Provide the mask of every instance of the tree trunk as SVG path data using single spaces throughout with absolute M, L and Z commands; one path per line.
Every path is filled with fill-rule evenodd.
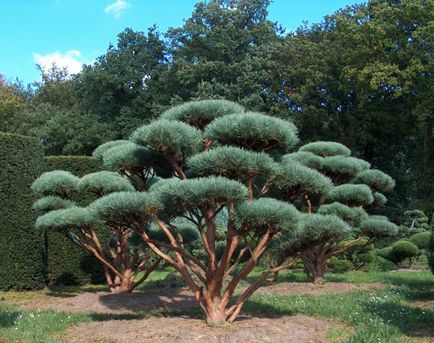
M 208 325 L 219 326 L 226 324 L 227 320 L 226 319 L 225 308 L 220 298 L 216 298 L 211 302 L 207 302 L 206 307 L 206 320 Z
M 122 274 L 122 278 L 118 277 L 116 277 L 114 282 L 113 285 L 109 286 L 110 292 L 113 294 L 121 294 L 130 293 L 132 292 L 136 285 L 133 285 L 134 281 L 134 276 L 131 269 L 126 269 Z
M 312 283 L 317 284 L 323 284 L 324 282 L 323 277 L 325 273 L 326 269 L 327 259 L 319 259 L 307 261 L 307 260 L 302 258 L 304 264 L 310 275 L 310 279 Z

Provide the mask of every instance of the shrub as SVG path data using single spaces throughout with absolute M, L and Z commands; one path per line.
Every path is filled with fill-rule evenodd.
M 400 264 L 405 260 L 408 259 L 412 261 L 419 255 L 419 251 L 418 247 L 414 244 L 412 242 L 403 240 L 399 240 L 392 245 L 392 255 L 399 265 Z M 412 263 L 413 262 L 410 262 L 410 267 Z
M 409 241 L 416 245 L 419 249 L 424 250 L 428 249 L 430 245 L 430 242 L 432 238 L 432 232 L 430 231 L 426 231 L 418 233 L 417 233 L 413 235 L 409 238 Z
M 4 290 L 13 289 L 21 290 L 26 289 L 35 289 L 44 287 L 46 280 L 43 237 L 35 231 L 34 224 L 36 217 L 35 213 L 31 208 L 35 199 L 30 189 L 32 183 L 41 172 L 43 165 L 43 148 L 37 139 L 12 134 L 0 133 L 0 220 L 0 233 L 1 237 L 0 244 L 0 289 Z
M 334 256 L 329 260 L 329 261 L 327 265 L 327 270 L 333 273 L 337 273 L 339 274 L 344 273 L 350 271 L 354 269 L 354 266 L 351 261 L 344 259 L 340 259 Z

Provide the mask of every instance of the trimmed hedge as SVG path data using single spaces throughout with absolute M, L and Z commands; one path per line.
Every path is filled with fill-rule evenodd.
M 79 285 L 91 283 L 97 284 L 104 283 L 104 278 L 103 269 L 100 263 L 89 253 L 69 240 L 64 234 L 54 231 L 48 231 L 46 235 L 47 262 L 48 280 L 48 285 Z M 63 170 L 68 171 L 79 177 L 81 177 L 87 174 L 99 171 L 103 169 L 102 164 L 99 160 L 93 157 L 83 156 L 49 156 L 45 158 L 44 168 L 44 172 L 55 170 Z M 92 201 L 92 197 L 89 196 L 84 199 L 82 198 L 81 205 L 86 205 Z M 97 231 L 103 232 L 104 228 L 101 228 Z
M 79 177 L 81 177 L 89 173 L 95 172 L 99 171 L 103 169 L 102 163 L 97 159 L 93 157 L 85 156 L 46 156 L 44 162 L 44 168 L 43 172 L 55 170 L 63 170 L 68 171 Z
M 34 228 L 36 213 L 31 209 L 35 198 L 30 188 L 34 180 L 41 174 L 43 165 L 43 147 L 36 138 L 4 133 L 0 133 L 0 233 L 1 237 L 0 244 L 0 290 L 15 289 L 20 290 L 41 288 L 45 286 L 46 276 L 43 237 Z

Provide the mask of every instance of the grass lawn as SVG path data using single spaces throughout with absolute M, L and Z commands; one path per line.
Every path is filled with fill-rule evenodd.
M 245 307 L 244 312 L 250 315 L 272 317 L 295 314 L 303 314 L 316 317 L 331 319 L 351 325 L 354 329 L 352 336 L 346 341 L 363 343 L 424 342 L 434 341 L 434 277 L 429 271 L 395 273 L 397 272 L 352 272 L 344 274 L 327 274 L 326 281 L 361 283 L 378 282 L 386 285 L 385 289 L 316 296 L 291 296 L 267 294 L 268 295 L 254 295 Z M 100 286 L 93 287 L 62 287 L 46 291 L 28 292 L 7 292 L 1 294 L 0 309 L 0 341 L 13 342 L 62 342 L 61 335 L 68 327 L 82 322 L 101 321 L 112 319 L 124 319 L 143 318 L 148 315 L 110 315 L 74 313 L 61 313 L 50 311 L 21 310 L 16 306 L 12 306 L 8 302 L 20 300 L 24 303 L 30 303 L 35 297 L 62 296 L 73 296 L 81 292 L 102 291 Z M 155 273 L 141 290 L 155 289 L 168 274 L 167 270 Z M 303 273 L 287 273 L 279 276 L 279 282 L 296 281 L 306 281 Z M 329 333 L 330 342 L 343 334 L 337 330 Z

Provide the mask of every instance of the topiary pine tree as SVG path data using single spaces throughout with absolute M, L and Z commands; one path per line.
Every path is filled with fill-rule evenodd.
M 294 241 L 307 232 L 305 247 L 315 246 L 318 227 L 326 233 L 320 237 L 329 237 L 341 242 L 343 233 L 350 231 L 348 224 L 333 213 L 314 213 L 328 198 L 338 202 L 346 199 L 351 206 L 329 204 L 329 211 L 336 207 L 354 222 L 364 211 L 355 207 L 361 202 L 370 204 L 374 201 L 371 189 L 367 185 L 345 184 L 335 187 L 331 179 L 314 169 L 317 162 L 321 165 L 328 158 L 304 150 L 291 156 L 283 156 L 290 153 L 298 141 L 296 128 L 289 122 L 258 113 L 243 112 L 237 104 L 214 100 L 187 103 L 163 114 L 161 119 L 137 129 L 128 141 L 107 143 L 96 150 L 95 154 L 102 156 L 105 165 L 129 180 L 138 191 L 131 193 L 143 200 L 138 206 L 115 201 L 115 194 L 105 195 L 88 206 L 89 212 L 108 223 L 114 222 L 130 227 L 154 253 L 176 269 L 188 285 L 209 323 L 221 324 L 235 320 L 244 304 L 253 292 L 270 280 L 270 276 L 294 263 L 294 259 L 265 271 L 231 304 L 231 298 L 240 282 L 248 276 L 263 255 L 273 238 Z M 203 249 L 188 249 L 181 230 L 181 217 L 197 230 Z M 330 174 L 338 176 L 340 181 L 346 179 L 361 162 L 349 156 L 349 168 L 342 174 L 332 164 L 345 163 L 337 159 L 330 162 Z M 388 230 L 376 230 L 376 221 L 366 224 L 366 230 L 380 236 Z M 338 144 L 330 143 L 333 149 L 349 150 Z M 225 219 L 222 238 L 221 213 Z M 299 160 L 310 164 L 305 167 Z M 296 206 L 306 214 L 301 215 Z M 375 177 L 371 182 L 377 184 Z
M 392 244 L 392 248 L 391 253 L 392 257 L 397 264 L 401 266 L 404 261 L 407 260 L 409 261 L 409 268 L 411 268 L 418 256 L 419 256 L 420 252 L 417 246 L 411 242 L 406 240 L 399 240 Z
M 103 264 L 106 282 L 111 293 L 125 293 L 130 292 L 143 282 L 151 272 L 157 268 L 161 260 L 151 253 L 140 240 L 134 238 L 135 232 L 129 227 L 131 220 L 143 219 L 146 215 L 140 212 L 141 207 L 149 205 L 146 195 L 136 191 L 129 180 L 121 177 L 118 173 L 103 171 L 89 174 L 84 176 L 80 179 L 69 172 L 61 171 L 53 171 L 42 174 L 33 184 L 31 189 L 42 197 L 34 205 L 34 209 L 40 213 L 35 226 L 42 230 L 56 229 L 64 233 L 71 241 L 90 252 Z M 71 198 L 83 197 L 91 193 L 100 198 L 87 207 L 78 207 Z M 102 241 L 96 229 L 102 217 L 110 238 L 107 242 Z
M 426 231 L 430 229 L 428 222 L 429 220 L 425 213 L 421 210 L 414 209 L 416 210 L 408 210 L 404 212 L 404 219 L 403 223 L 399 227 L 399 235 L 403 237 L 408 237 L 412 235 Z
M 396 234 L 397 229 L 395 225 L 384 218 L 369 217 L 365 210 L 384 204 L 386 200 L 385 196 L 379 192 L 386 192 L 394 188 L 394 181 L 387 175 L 378 170 L 370 169 L 370 164 L 365 161 L 351 156 L 351 150 L 341 144 L 334 142 L 314 142 L 302 146 L 297 152 L 283 156 L 280 174 L 269 184 L 275 193 L 283 199 L 297 204 L 299 210 L 305 212 L 298 224 L 297 234 L 287 238 L 279 238 L 279 243 L 275 245 L 276 255 L 281 260 L 289 256 L 297 256 L 302 260 L 313 283 L 322 282 L 322 278 L 326 270 L 327 263 L 331 257 L 341 254 L 351 249 L 359 250 L 376 240 Z
M 94 154 L 102 158 L 106 167 L 116 171 L 128 179 L 144 194 L 148 197 L 159 210 L 153 217 L 153 225 L 145 218 L 135 221 L 131 226 L 154 253 L 174 267 L 182 276 L 190 288 L 209 323 L 221 324 L 236 318 L 245 302 L 255 290 L 268 281 L 268 277 L 274 270 L 266 271 L 231 305 L 231 298 L 238 285 L 256 266 L 272 237 L 279 232 L 293 231 L 299 214 L 293 205 L 271 198 L 258 198 L 265 183 L 273 177 L 279 168 L 276 157 L 290 151 L 298 141 L 295 127 L 289 122 L 256 113 L 247 113 L 238 105 L 227 101 L 213 100 L 187 103 L 169 110 L 158 120 L 137 129 L 128 142 L 122 141 L 107 143 L 97 149 Z M 180 229 L 186 222 L 196 229 L 199 235 L 202 249 L 188 249 Z M 102 207 L 98 213 L 105 219 L 115 208 L 103 212 Z M 154 233 L 158 228 L 160 237 Z

